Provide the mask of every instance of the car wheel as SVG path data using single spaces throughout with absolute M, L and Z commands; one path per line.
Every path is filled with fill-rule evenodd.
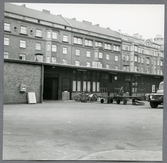
M 152 108 L 157 108 L 158 107 L 158 103 L 154 102 L 150 102 L 151 109 Z

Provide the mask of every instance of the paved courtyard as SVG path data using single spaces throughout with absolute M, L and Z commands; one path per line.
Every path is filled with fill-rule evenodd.
M 146 101 L 144 106 L 134 106 L 130 104 L 125 105 L 121 104 L 120 105 L 114 104 L 102 104 L 98 102 L 90 103 L 85 103 L 70 101 L 65 102 L 59 101 L 46 101 L 42 104 L 31 104 L 9 105 L 4 105 L 4 125 L 3 148 L 3 160 L 113 160 L 162 161 L 162 136 L 163 114 L 163 109 L 161 106 L 156 109 L 152 109 Z

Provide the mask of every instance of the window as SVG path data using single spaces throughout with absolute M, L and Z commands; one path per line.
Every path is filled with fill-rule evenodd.
M 36 29 L 36 37 L 42 37 L 42 30 Z
M 22 40 L 20 40 L 20 48 L 26 48 L 26 41 Z
M 103 58 L 103 53 L 99 52 L 99 58 Z
M 149 73 L 149 67 L 147 67 L 146 72 Z
M 39 62 L 43 62 L 43 55 L 36 55 L 36 56 L 35 60 Z
M 115 56 L 115 61 L 118 61 L 118 56 Z
M 139 49 L 138 47 L 138 53 L 142 52 L 141 51 L 140 47 Z
M 78 49 L 76 49 L 76 55 L 79 56 L 80 56 L 80 50 Z
M 127 54 L 126 59 L 128 62 L 129 60 L 129 56 Z
M 67 47 L 63 47 L 63 54 L 67 54 Z
M 63 35 L 63 42 L 68 42 L 68 36 L 67 35 Z
M 20 60 L 25 60 L 25 54 L 20 54 L 19 57 Z
M 106 60 L 107 60 L 111 59 L 109 58 L 109 54 L 106 54 Z
M 157 71 L 157 74 L 160 74 L 159 68 Z
M 134 51 L 137 52 L 138 52 L 138 47 L 136 46 L 134 46 Z
M 51 39 L 51 31 L 47 31 L 47 38 L 50 39 Z
M 103 46 L 102 42 L 95 41 L 95 47 L 102 47 Z
M 120 51 L 120 46 L 116 45 L 114 45 L 113 48 L 114 51 Z
M 161 59 L 160 64 L 162 67 L 163 65 L 163 61 Z
M 56 57 L 52 57 L 52 63 L 56 63 Z
M 52 32 L 52 39 L 56 39 L 57 41 L 58 36 L 57 32 Z
M 52 45 L 52 52 L 56 52 L 57 50 L 57 46 L 56 45 Z
M 104 46 L 105 49 L 110 50 L 111 50 L 111 44 L 109 44 L 105 43 Z
M 144 70 L 142 66 L 141 68 L 141 72 L 144 72 Z
M 9 45 L 9 38 L 6 38 L 5 36 L 4 41 L 4 45 Z
M 23 34 L 27 34 L 27 27 L 23 26 L 21 26 L 21 28 L 20 33 Z
M 106 63 L 106 68 L 109 69 L 111 67 L 107 64 Z
M 87 57 L 90 57 L 91 55 L 90 51 L 87 51 L 86 54 Z
M 141 63 L 144 63 L 144 59 L 142 57 L 141 59 Z
M 75 65 L 78 66 L 80 65 L 80 62 L 79 61 L 75 61 Z
M 4 57 L 5 59 L 9 58 L 9 52 L 4 52 Z
M 137 66 L 134 66 L 134 71 L 137 72 Z
M 146 63 L 149 64 L 150 64 L 150 59 L 148 58 L 146 58 Z
M 157 60 L 157 66 L 159 66 L 159 60 Z
M 138 57 L 138 63 L 140 63 L 140 57 Z
M 86 67 L 90 67 L 90 62 L 86 62 Z
M 50 43 L 47 43 L 47 51 L 49 52 L 51 50 L 51 46 Z
M 50 57 L 48 55 L 47 58 L 46 62 L 49 63 L 50 63 Z
M 163 75 L 163 71 L 161 70 L 160 69 L 160 74 Z
M 85 39 L 85 46 L 93 46 L 93 44 L 92 40 L 89 40 Z
M 118 70 L 118 66 L 116 64 L 115 66 L 115 70 Z
M 77 37 L 74 37 L 74 44 L 78 44 L 82 45 L 82 39 Z
M 156 65 L 156 59 L 154 62 L 154 65 Z
M 10 28 L 10 24 L 8 23 L 4 23 L 4 30 L 6 31 L 10 31 L 11 29 Z
M 137 62 L 138 57 L 136 56 L 135 55 L 134 61 Z
M 41 43 L 36 43 L 36 50 L 41 50 Z
M 63 64 L 67 64 L 67 60 L 65 59 L 62 60 Z

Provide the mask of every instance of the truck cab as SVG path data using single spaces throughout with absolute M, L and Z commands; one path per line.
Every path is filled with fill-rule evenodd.
M 159 87 L 156 93 L 152 93 L 149 95 L 149 99 L 148 100 L 150 104 L 151 108 L 157 108 L 159 104 L 160 105 L 163 104 L 163 98 L 164 86 L 164 82 L 160 82 Z

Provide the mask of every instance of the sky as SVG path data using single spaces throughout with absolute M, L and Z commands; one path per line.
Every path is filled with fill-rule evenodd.
M 70 4 L 50 3 L 14 3 L 18 5 L 26 4 L 26 7 L 42 11 L 43 9 L 48 10 L 49 10 L 51 14 L 56 15 L 62 15 L 63 17 L 70 18 L 76 18 L 76 20 L 81 21 L 85 20 L 88 21 L 92 22 L 93 25 L 98 24 L 102 27 L 106 28 L 108 27 L 111 29 L 116 31 L 121 30 L 122 33 L 127 34 L 133 36 L 133 34 L 138 33 L 145 39 L 148 39 L 153 38 L 158 34 L 160 34 L 163 38 L 164 36 L 164 15 L 165 17 L 164 9 L 164 5 L 146 4 L 142 4 L 137 5 L 133 4 L 127 5 L 129 4 Z

